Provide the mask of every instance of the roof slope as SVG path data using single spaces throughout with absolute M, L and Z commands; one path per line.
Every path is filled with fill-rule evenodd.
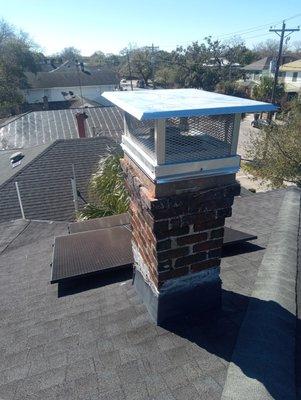
M 64 221 L 70 221 L 74 220 L 74 207 L 70 180 L 73 175 L 72 170 L 72 164 L 74 164 L 77 183 L 77 187 L 85 198 L 87 194 L 87 186 L 92 173 L 95 169 L 100 158 L 106 156 L 116 145 L 113 141 L 108 138 L 97 137 L 99 138 L 93 138 L 66 140 L 60 140 L 55 142 L 20 170 L 12 177 L 0 186 L 0 221 L 15 219 L 21 217 L 17 195 L 14 182 L 18 182 L 26 218 L 30 219 Z
M 1 150 L 0 153 L 0 186 L 6 181 L 14 175 L 26 165 L 30 162 L 42 152 L 50 145 L 45 143 L 45 145 L 35 146 L 27 149 Z M 19 165 L 16 165 L 13 167 L 10 161 L 10 156 L 18 151 L 21 151 L 24 156 Z
M 189 318 L 179 321 L 176 325 L 163 328 L 155 326 L 151 320 L 144 305 L 139 301 L 131 283 L 130 275 L 111 275 L 98 281 L 91 279 L 74 286 L 59 288 L 59 299 L 57 285 L 49 285 L 52 237 L 66 233 L 66 224 L 38 222 L 24 222 L 24 231 L 16 237 L 0 256 L 1 275 L 0 286 L 0 300 L 3 316 L 0 320 L 0 368 L 1 372 L 0 397 L 7 399 L 52 399 L 145 400 L 220 399 L 225 381 L 227 369 L 258 270 L 264 250 L 251 245 L 228 254 L 222 259 L 223 309 L 204 320 Z M 235 228 L 255 232 L 258 236 L 257 245 L 265 247 L 267 243 L 283 197 L 284 190 L 235 199 L 234 211 L 229 223 Z M 1 224 L 0 232 L 6 232 L 8 224 Z
M 296 72 L 301 71 L 301 59 L 294 61 L 289 63 L 283 64 L 280 68 L 281 71 L 289 71 Z
M 61 88 L 68 87 L 75 87 L 79 86 L 79 78 L 82 86 L 116 85 L 119 83 L 117 76 L 114 72 L 105 68 L 100 70 L 95 70 L 85 72 L 79 71 L 63 71 L 39 72 L 35 74 L 33 73 L 26 73 L 27 81 L 29 89 L 48 88 L 53 88 L 57 87 Z
M 244 70 L 251 71 L 259 71 L 267 69 L 269 69 L 270 63 L 273 58 L 274 57 L 265 57 L 252 63 L 243 67 L 242 69 Z
M 78 138 L 78 132 L 75 114 L 84 111 L 81 107 L 72 109 L 41 111 L 36 111 L 27 113 L 0 128 L 0 148 L 11 148 L 30 147 L 52 142 L 58 139 L 65 139 Z M 123 116 L 121 111 L 116 107 L 93 107 L 83 109 L 88 117 L 86 120 L 86 132 L 88 137 L 92 137 L 96 135 L 107 136 L 119 142 L 123 129 Z

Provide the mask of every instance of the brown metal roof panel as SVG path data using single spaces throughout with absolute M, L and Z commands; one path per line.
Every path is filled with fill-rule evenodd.
M 91 231 L 58 237 L 55 239 L 55 243 L 53 257 L 52 272 L 51 283 L 55 283 L 63 280 L 77 277 L 103 271 L 107 271 L 113 268 L 125 266 L 131 264 L 133 260 L 131 245 L 131 231 L 126 226 L 117 226 L 111 228 Z

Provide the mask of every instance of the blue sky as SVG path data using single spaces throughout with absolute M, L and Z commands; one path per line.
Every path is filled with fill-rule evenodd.
M 280 25 L 282 19 L 300 15 L 288 21 L 288 26 L 293 27 L 301 24 L 301 0 L 295 0 L 234 0 L 130 0 L 124 1 L 118 0 L 0 0 L 0 16 L 9 22 L 29 33 L 32 38 L 39 44 L 45 53 L 49 54 L 60 51 L 63 47 L 72 46 L 79 48 L 84 55 L 89 55 L 97 50 L 117 53 L 130 43 L 138 45 L 149 45 L 153 44 L 169 51 L 179 45 L 187 46 L 191 41 L 200 40 L 209 35 L 223 39 L 229 39 L 236 32 L 240 33 L 248 45 L 271 38 L 278 38 L 275 34 L 268 33 L 269 25 L 277 23 Z M 301 32 L 293 35 L 291 42 L 301 41 Z

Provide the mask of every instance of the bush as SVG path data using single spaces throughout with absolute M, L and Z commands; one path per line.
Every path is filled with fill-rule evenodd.
M 78 219 L 83 220 L 113 215 L 123 213 L 128 211 L 129 203 L 129 196 L 126 190 L 123 174 L 120 163 L 120 159 L 122 158 L 123 154 L 121 150 L 118 151 L 111 154 L 105 159 L 100 161 L 97 171 L 92 176 L 89 185 L 89 202 L 79 214 Z
M 253 161 L 245 166 L 245 170 L 253 175 L 262 179 L 268 182 L 270 186 L 277 188 L 282 186 L 287 182 L 294 183 L 301 188 L 301 104 L 294 103 L 290 111 L 282 121 L 267 127 L 263 130 L 260 130 L 256 135 L 251 138 L 250 144 L 247 150 L 247 157 Z

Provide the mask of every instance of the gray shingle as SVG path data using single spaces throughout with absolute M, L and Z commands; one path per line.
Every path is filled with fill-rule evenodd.
M 97 137 L 99 138 L 64 140 L 56 141 L 20 170 L 11 178 L 0 186 L 0 221 L 15 219 L 20 218 L 21 216 L 15 185 L 16 180 L 18 182 L 23 204 L 24 212 L 27 219 L 69 221 L 74 220 L 75 214 L 70 180 L 73 175 L 72 168 L 72 163 L 74 165 L 78 189 L 85 199 L 87 196 L 87 186 L 92 173 L 96 170 L 97 164 L 101 158 L 109 154 L 109 147 L 112 151 L 116 144 L 108 138 Z M 82 206 L 83 204 L 80 200 L 78 205 Z
M 58 297 L 57 286 L 49 284 L 50 274 L 49 264 L 51 259 L 53 237 L 67 232 L 67 223 L 31 221 L 25 231 L 16 237 L 0 256 L 0 323 L 0 358 L 1 378 L 6 377 L 10 382 L 0 382 L 0 396 L 8 400 L 17 399 L 52 399 L 53 394 L 59 400 L 98 399 L 114 400 L 135 399 L 171 400 L 180 399 L 220 399 L 226 371 L 248 301 L 248 297 L 261 260 L 261 256 L 248 261 L 248 256 L 255 253 L 253 245 L 239 250 L 250 252 L 241 254 L 233 249 L 224 255 L 221 266 L 223 283 L 223 310 L 204 320 L 193 316 L 168 327 L 157 327 L 152 323 L 144 306 L 139 302 L 130 281 L 103 283 L 94 281 L 94 289 L 84 291 L 79 283 L 71 295 Z M 233 227 L 257 234 L 256 245 L 265 247 L 285 191 L 276 191 L 235 199 L 233 217 L 228 221 Z M 241 280 L 247 270 L 249 280 Z M 239 285 L 232 278 L 239 274 Z M 0 232 L 6 227 L 6 223 L 0 225 Z M 67 294 L 67 288 L 59 293 Z M 264 235 L 259 231 L 264 226 Z

